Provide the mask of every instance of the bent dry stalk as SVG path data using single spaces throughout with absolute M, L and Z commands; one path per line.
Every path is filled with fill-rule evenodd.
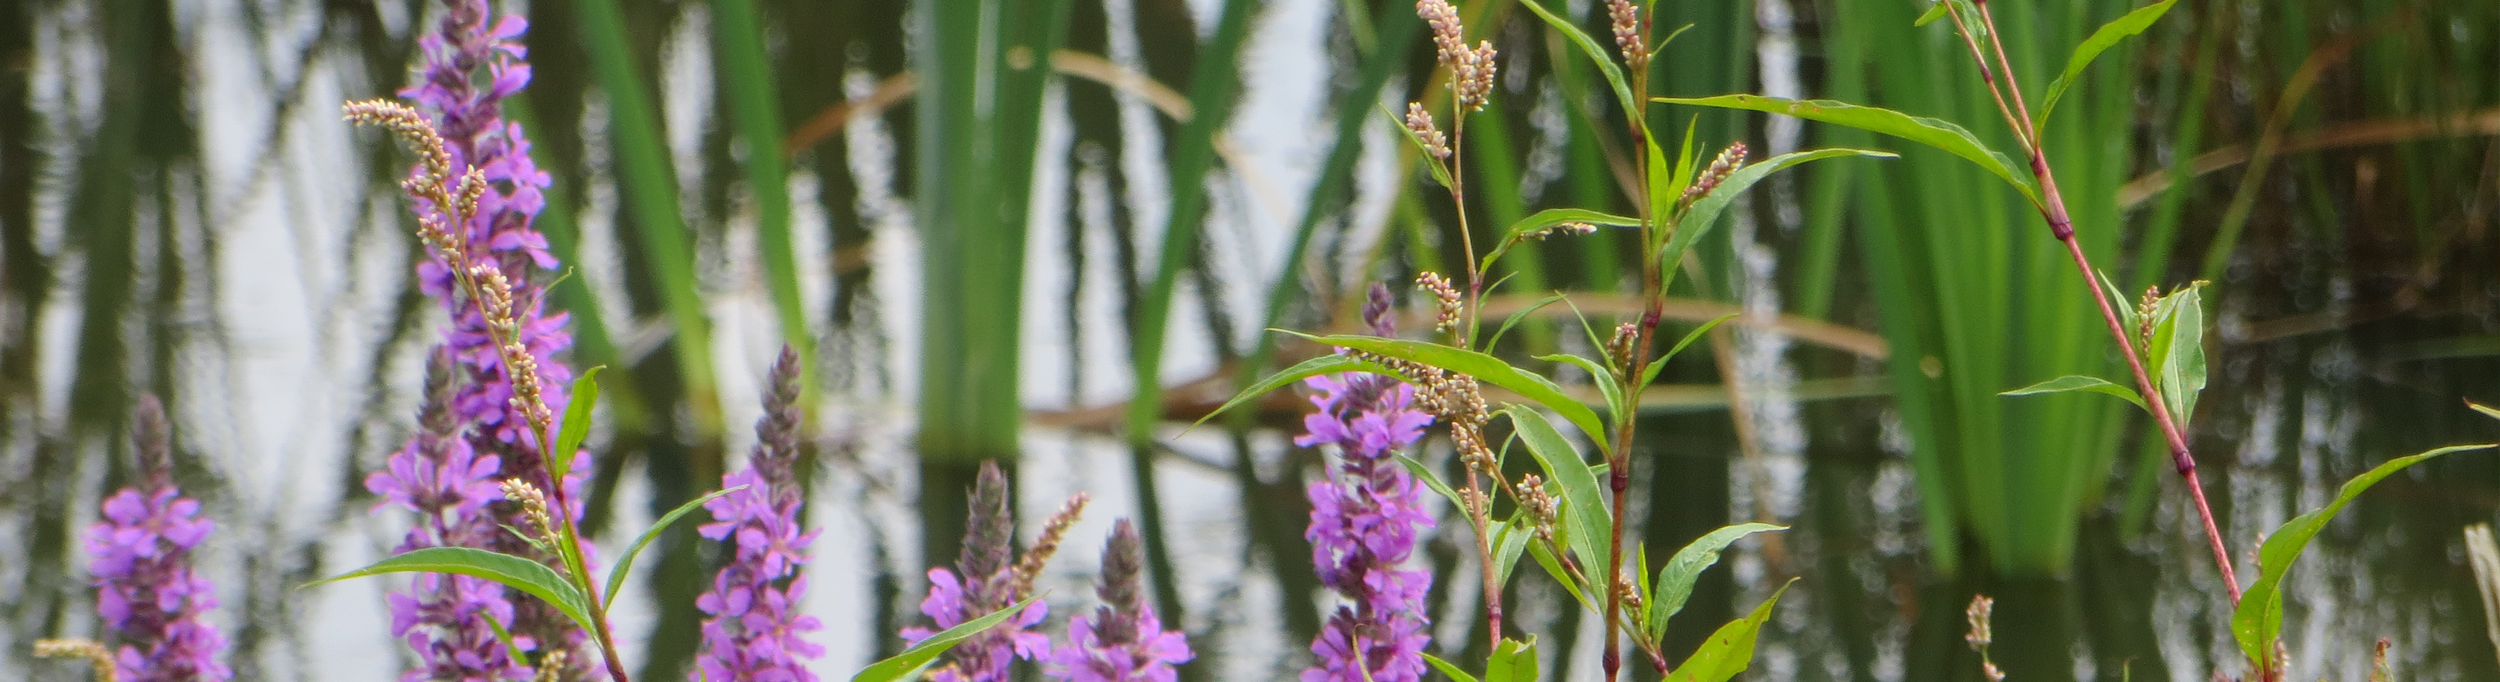
M 2202 486 L 2184 430 L 2145 367 L 2145 363 L 2081 245 L 2059 189 L 2038 130 L 2006 54 L 1986 0 L 1970 0 L 1978 13 L 1975 22 L 1986 31 L 1990 47 L 1985 52 L 1971 32 L 1972 22 L 1952 0 L 1945 0 L 1946 13 L 1952 18 L 2000 112 L 2029 157 L 2029 168 L 2040 191 L 2034 205 L 2079 270 L 2128 366 L 2138 391 L 2168 444 L 2173 465 L 2189 489 L 2231 600 L 2238 603 L 2242 592 L 2226 543 L 2222 538 Z

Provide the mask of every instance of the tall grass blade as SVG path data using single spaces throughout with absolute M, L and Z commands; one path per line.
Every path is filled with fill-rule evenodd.
M 796 350 L 803 368 L 814 364 L 813 339 L 804 310 L 791 232 L 792 208 L 788 188 L 788 162 L 784 154 L 780 99 L 768 65 L 765 37 L 754 0 L 713 0 L 711 22 L 713 33 L 712 50 L 718 65 L 715 76 L 726 99 L 737 138 L 744 148 L 743 167 L 757 213 L 757 244 L 784 339 Z M 801 381 L 804 391 L 814 383 Z

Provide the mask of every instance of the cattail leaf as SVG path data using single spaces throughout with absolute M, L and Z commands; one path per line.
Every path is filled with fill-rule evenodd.
M 1536 0 L 1521 0 L 1520 5 L 1524 6 L 1576 46 L 1595 64 L 1616 94 L 1628 116 L 1639 126 L 1643 116 L 1643 109 L 1628 85 L 1621 68 L 1603 47 L 1573 22 L 1549 11 Z
M 1654 98 L 1663 103 L 1759 111 L 1852 127 L 1927 145 L 1972 161 L 2014 187 L 2036 205 L 2040 198 L 2025 173 L 2018 173 L 2015 163 L 2003 155 L 1990 149 L 1968 130 L 1956 124 L 1938 119 L 1915 116 L 1884 108 L 1862 106 L 1831 100 L 1791 100 L 1753 95 L 1736 94 L 1701 98 Z
M 1540 673 L 1534 635 L 1530 635 L 1528 640 L 1523 641 L 1504 638 L 1497 645 L 1489 660 L 1483 682 L 1537 682 Z
M 1217 409 L 1201 417 L 1192 428 L 1232 409 L 1266 394 L 1312 376 L 1345 372 L 1366 372 L 1390 376 L 1396 375 L 1384 366 L 1354 357 L 1332 353 L 1315 357 L 1264 378 L 1242 390 Z
M 895 656 L 871 664 L 852 677 L 852 682 L 895 682 L 911 677 L 959 642 L 998 626 L 1042 598 L 1039 594 L 1001 610 L 963 623 L 935 634 Z
M 559 485 L 570 472 L 573 460 L 587 436 L 592 420 L 592 413 L 598 399 L 599 387 L 595 378 L 605 367 L 596 366 L 587 369 L 572 382 L 570 398 L 554 449 L 548 453 L 547 467 L 550 479 Z
M 2050 84 L 2034 124 L 2035 129 L 2045 129 L 2051 113 L 2066 91 L 2070 89 L 2090 63 L 2106 50 L 2128 37 L 2140 34 L 2165 14 L 2178 0 L 2164 0 L 2157 3 L 2136 9 L 2102 26 L 2078 46 L 2070 58 L 2062 74 Z
M 2231 629 L 2244 654 L 2263 669 L 2271 669 L 2275 643 L 2280 636 L 2283 614 L 2282 582 L 2294 562 L 2329 520 L 2355 498 L 2380 480 L 2421 462 L 2450 453 L 2500 447 L 2500 443 L 2444 447 L 2388 461 L 2350 480 L 2342 486 L 2333 501 L 2326 506 L 2291 519 L 2268 535 L 2259 552 L 2259 577 L 2242 595 L 2232 615 Z
M 2471 409 L 2496 419 L 2500 419 L 2500 408 L 2495 408 L 2470 401 L 2465 402 Z
M 1514 367 L 1495 357 L 1474 351 L 1431 343 L 1357 335 L 1312 336 L 1290 331 L 1283 332 L 1321 343 L 1416 362 L 1467 376 L 1507 389 L 1558 413 L 1603 447 L 1605 431 L 1596 412 L 1569 395 L 1546 377 Z
M 1775 172 L 1810 161 L 1851 156 L 1882 158 L 1897 158 L 1896 154 L 1881 151 L 1853 149 L 1824 149 L 1784 154 L 1736 169 L 1693 203 L 1675 222 L 1674 233 L 1658 257 L 1665 271 L 1672 272 L 1686 250 L 1713 227 L 1716 221 L 1739 196 Z
M 1462 668 L 1439 657 L 1427 653 L 1422 655 L 1425 661 L 1448 677 L 1453 682 L 1479 682 L 1479 678 L 1469 673 Z
M 1690 597 L 1694 585 L 1701 573 L 1716 563 L 1725 548 L 1739 539 L 1758 532 L 1787 530 L 1784 526 L 1761 523 L 1746 523 L 1722 527 L 1695 540 L 1677 552 L 1658 572 L 1647 604 L 1650 638 L 1663 638 L 1668 621 L 1679 613 Z
M 1568 533 L 1567 544 L 1585 565 L 1598 565 L 1609 561 L 1608 543 L 1612 537 L 1612 520 L 1606 504 L 1606 489 L 1580 454 L 1546 419 L 1543 414 L 1527 407 L 1514 405 L 1502 411 L 1510 417 L 1518 436 L 1562 493 L 1560 515 Z M 1606 587 L 1592 584 L 1592 590 Z
M 400 553 L 357 570 L 307 583 L 298 589 L 313 587 L 354 578 L 394 573 L 446 573 L 486 579 L 521 591 L 541 599 L 552 605 L 586 631 L 603 631 L 589 615 L 592 611 L 588 599 L 556 570 L 538 562 L 512 555 L 466 547 L 431 547 Z
M 1667 682 L 1725 682 L 1748 668 L 1755 648 L 1756 637 L 1782 595 L 1797 580 L 1793 578 L 1747 616 L 1724 625 L 1667 677 Z
M 2085 391 L 2102 393 L 2122 398 L 2142 409 L 2149 411 L 2148 405 L 2135 390 L 2094 377 L 2078 375 L 2067 375 L 2021 388 L 2000 392 L 2001 396 L 2023 396 Z
M 1634 393 L 1637 394 L 1653 382 L 1666 363 L 1717 326 L 1742 314 L 1743 313 L 1728 313 L 1699 325 L 1683 337 L 1662 356 L 1651 361 L 1646 368 Z
M 613 604 L 639 553 L 660 536 L 663 531 L 682 517 L 712 500 L 747 487 L 740 485 L 713 492 L 683 504 L 661 517 L 636 540 L 620 557 L 606 580 L 603 604 Z

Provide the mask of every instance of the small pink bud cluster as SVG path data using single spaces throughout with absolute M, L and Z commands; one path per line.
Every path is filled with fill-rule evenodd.
M 1473 48 L 1469 47 L 1464 40 L 1464 30 L 1455 8 L 1446 0 L 1417 0 L 1417 13 L 1426 20 L 1432 31 L 1439 63 L 1452 71 L 1451 87 L 1456 95 L 1457 105 L 1462 110 L 1480 110 L 1487 102 L 1497 70 L 1497 52 L 1488 41 L 1479 40 Z
M 1448 160 L 1452 155 L 1452 151 L 1443 132 L 1439 130 L 1435 121 L 1422 104 L 1411 102 L 1405 115 L 1405 125 L 1408 131 L 1430 155 L 1441 160 Z
M 1612 31 L 1629 71 L 1640 72 L 1646 69 L 1651 57 L 1643 35 L 1643 22 L 1639 19 L 1637 6 L 1630 0 L 1606 0 Z
M 1698 176 L 1686 190 L 1681 200 L 1688 204 L 1710 193 L 1729 177 L 1736 169 L 1744 165 L 1749 152 L 1748 148 L 1743 142 L 1736 142 L 1731 144 L 1718 155 L 1707 169 Z

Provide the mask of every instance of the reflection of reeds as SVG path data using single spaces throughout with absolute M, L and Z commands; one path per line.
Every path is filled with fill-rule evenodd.
M 2487 634 L 2495 647 L 2495 654 L 2500 656 L 2500 542 L 2495 542 L 2494 530 L 2489 523 L 2469 525 L 2463 532 L 2464 540 L 2477 589 L 2482 598 Z

